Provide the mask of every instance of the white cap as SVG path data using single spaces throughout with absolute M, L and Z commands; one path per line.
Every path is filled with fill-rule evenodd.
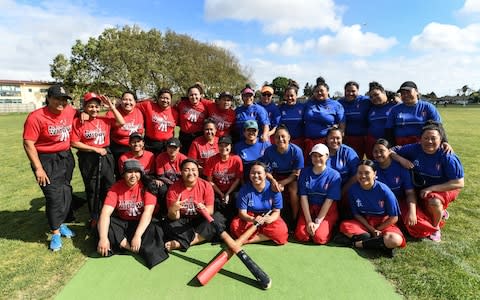
M 311 155 L 313 153 L 317 153 L 321 155 L 327 155 L 329 154 L 329 150 L 327 146 L 321 143 L 317 144 L 312 148 L 312 149 L 309 154 Z

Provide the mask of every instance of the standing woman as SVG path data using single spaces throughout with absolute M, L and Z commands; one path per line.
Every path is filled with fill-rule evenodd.
M 419 99 L 419 95 L 417 85 L 411 81 L 407 81 L 403 83 L 398 91 L 401 95 L 402 103 L 401 103 L 393 108 L 388 116 L 387 122 L 385 126 L 386 130 L 386 139 L 393 144 L 402 145 L 419 142 L 422 132 L 422 127 L 426 124 L 427 120 L 432 120 L 441 123 L 441 118 L 434 105 L 425 101 Z
M 280 112 L 277 105 L 272 101 L 273 97 L 274 91 L 272 87 L 265 84 L 261 89 L 261 100 L 258 104 L 266 109 L 270 124 L 269 129 L 269 137 L 273 136 L 277 127 L 280 123 Z
M 414 173 L 420 177 L 416 179 L 417 189 L 420 201 L 420 205 L 424 207 L 429 217 L 430 224 L 437 230 L 429 236 L 430 239 L 437 242 L 441 241 L 441 228 L 448 217 L 447 209 L 450 203 L 454 201 L 464 186 L 464 169 L 458 157 L 453 153 L 447 153 L 442 148 L 442 144 L 445 140 L 445 134 L 442 126 L 436 122 L 429 121 L 422 131 L 420 143 L 404 145 L 395 152 L 410 161 L 409 167 L 413 167 Z
M 164 227 L 167 238 L 166 239 L 165 248 L 169 251 L 177 249 L 187 250 L 191 246 L 206 241 L 211 241 L 216 234 L 215 228 L 201 215 L 197 211 L 197 209 L 206 209 L 210 215 L 214 218 L 217 227 L 224 228 L 224 217 L 219 213 L 214 211 L 214 192 L 211 184 L 199 177 L 198 163 L 195 160 L 187 159 L 182 162 L 181 167 L 182 178 L 169 187 L 167 194 L 167 206 L 168 210 L 167 221 Z
M 297 102 L 297 98 L 299 87 L 296 81 L 290 80 L 289 84 L 285 90 L 284 97 L 285 103 L 282 103 L 279 107 L 281 118 L 280 123 L 285 125 L 288 129 L 290 133 L 291 137 L 291 143 L 292 143 L 302 148 L 304 147 L 304 122 L 303 118 L 304 114 L 304 103 Z
M 383 139 L 378 139 L 374 146 L 373 152 L 373 156 L 377 165 L 377 174 L 378 180 L 388 185 L 398 200 L 401 212 L 401 217 L 404 227 L 411 236 L 417 238 L 425 238 L 436 232 L 437 229 L 431 225 L 429 218 L 425 213 L 423 209 L 417 205 L 417 199 L 411 176 L 409 171 L 391 158 L 389 150 L 390 146 L 387 140 Z
M 179 139 L 182 145 L 181 151 L 185 154 L 187 154 L 194 139 L 203 135 L 204 121 L 207 117 L 207 107 L 211 101 L 202 98 L 203 94 L 203 89 L 198 83 L 188 88 L 188 100 L 182 100 L 177 103 L 177 108 L 179 116 L 179 122 L 180 128 Z
M 243 105 L 236 108 L 235 110 L 236 116 L 235 129 L 233 132 L 233 136 L 235 143 L 241 139 L 241 134 L 245 127 L 245 122 L 249 120 L 256 121 L 259 131 L 260 140 L 264 142 L 269 141 L 269 133 L 270 123 L 267 111 L 261 105 L 254 103 L 255 92 L 248 86 L 241 91 L 241 96 L 243 101 Z
M 123 117 L 112 102 L 105 96 L 90 92 L 85 94 L 83 98 L 84 102 L 83 106 L 84 112 L 88 114 L 90 120 L 84 121 L 77 119 L 74 122 L 71 146 L 78 149 L 77 153 L 80 172 L 84 183 L 90 217 L 89 224 L 90 228 L 95 228 L 100 212 L 101 207 L 108 191 L 115 181 L 114 173 L 115 167 L 115 162 L 112 154 L 109 149 L 111 128 L 115 125 L 122 126 L 125 122 Z M 100 108 L 102 103 L 108 105 L 113 113 L 114 118 L 106 117 L 99 116 Z
M 64 223 L 70 208 L 72 200 L 72 188 L 70 184 L 75 163 L 70 148 L 70 135 L 76 111 L 68 102 L 71 98 L 63 86 L 58 83 L 48 88 L 46 100 L 47 105 L 30 113 L 25 122 L 23 136 L 23 145 L 36 180 L 44 195 L 46 203 L 46 215 L 52 235 L 49 247 L 52 251 L 59 251 L 62 246 L 61 235 L 70 238 L 75 235 Z
M 232 140 L 230 136 L 223 136 L 219 138 L 218 143 L 219 153 L 207 160 L 204 170 L 204 174 L 212 185 L 215 193 L 215 211 L 218 211 L 224 215 L 227 220 L 228 225 L 236 213 L 235 204 L 236 195 L 243 175 L 243 165 L 240 157 L 231 153 L 232 149 Z
M 349 201 L 354 219 L 342 221 L 340 225 L 340 232 L 350 238 L 354 247 L 359 248 L 381 249 L 392 258 L 394 254 L 393 249 L 406 246 L 406 241 L 401 231 L 396 225 L 400 214 L 400 210 L 395 196 L 388 186 L 383 183 L 376 180 L 376 168 L 374 162 L 369 160 L 363 160 L 358 167 L 357 172 L 357 178 L 358 182 L 352 185 L 349 191 Z
M 327 161 L 329 157 L 329 149 L 323 144 L 316 144 L 310 153 L 312 162 L 312 166 L 303 169 L 298 180 L 300 201 L 302 212 L 300 213 L 295 232 L 295 238 L 303 243 L 312 240 L 316 244 L 324 244 L 328 243 L 332 235 L 332 231 L 338 220 L 337 204 L 341 197 L 341 178 L 339 173 L 327 165 Z
M 297 180 L 301 170 L 304 166 L 304 161 L 302 149 L 296 145 L 290 143 L 290 135 L 286 126 L 282 124 L 278 126 L 274 136 L 275 144 L 267 148 L 263 156 L 260 160 L 266 164 L 269 175 L 269 179 L 278 191 L 288 190 L 288 200 L 290 208 L 290 217 L 285 219 L 290 220 L 292 231 L 295 227 L 299 210 L 300 204 L 299 204 Z
M 204 122 L 203 131 L 203 135 L 197 138 L 192 142 L 187 156 L 197 161 L 199 164 L 201 174 L 203 174 L 203 169 L 207 160 L 211 157 L 218 153 L 218 138 L 216 135 L 216 127 L 214 121 L 210 119 L 206 119 Z
M 377 82 L 371 82 L 370 85 L 369 94 L 372 105 L 368 114 L 368 134 L 366 144 L 366 156 L 372 158 L 373 148 L 376 142 L 380 138 L 386 138 L 385 126 L 387 121 L 388 116 L 393 107 L 398 104 L 394 101 L 389 101 L 387 94 L 385 90 L 382 85 Z
M 248 243 L 256 243 L 264 241 L 271 240 L 278 245 L 286 244 L 288 239 L 288 229 L 286 224 L 280 216 L 280 211 L 282 208 L 282 198 L 281 193 L 272 191 L 270 183 L 266 178 L 266 164 L 256 161 L 250 170 L 249 177 L 250 181 L 241 188 L 238 194 L 236 205 L 238 209 L 238 215 L 233 220 L 230 227 L 233 236 L 238 238 L 250 227 L 256 222 L 263 225 L 250 237 Z M 262 215 L 271 210 L 271 215 L 264 216 Z
M 218 137 L 230 135 L 231 128 L 235 122 L 235 111 L 232 109 L 233 95 L 228 92 L 222 92 L 219 96 L 215 103 L 213 102 L 210 103 L 206 102 L 207 104 L 208 118 L 214 121 L 217 129 L 217 133 L 216 134 Z
M 118 110 L 124 119 L 125 123 L 122 125 L 113 124 L 110 135 L 111 135 L 110 149 L 114 158 L 115 163 L 117 163 L 121 155 L 129 151 L 130 150 L 129 139 L 130 135 L 136 132 L 143 134 L 144 132 L 144 119 L 141 111 L 136 106 L 137 97 L 135 93 L 131 91 L 125 91 L 122 95 Z M 107 111 L 106 116 L 110 118 L 115 118 L 113 111 Z M 120 178 L 121 171 L 118 170 L 118 166 L 116 166 L 115 171 L 116 177 Z
M 320 143 L 325 143 L 328 129 L 336 124 L 343 132 L 345 127 L 344 109 L 339 102 L 329 98 L 329 87 L 321 77 L 317 81 L 317 85 L 314 90 L 314 97 L 306 103 L 304 113 L 305 129 L 304 127 L 305 145 L 304 152 L 306 158 L 314 145 Z
M 169 89 L 163 88 L 157 92 L 156 102 L 150 101 L 143 101 L 137 104 L 137 106 L 144 116 L 146 130 L 145 137 L 145 148 L 157 155 L 165 150 L 165 142 L 170 138 L 174 136 L 174 131 L 178 121 L 178 114 L 176 110 L 171 107 L 172 93 Z
M 368 128 L 368 113 L 371 106 L 371 103 L 368 96 L 359 95 L 359 84 L 354 81 L 350 81 L 345 84 L 344 89 L 345 97 L 339 100 L 340 104 L 343 106 L 345 113 L 345 133 L 344 142 L 355 150 L 362 160 L 366 152 L 365 146 L 366 144 L 366 139 Z

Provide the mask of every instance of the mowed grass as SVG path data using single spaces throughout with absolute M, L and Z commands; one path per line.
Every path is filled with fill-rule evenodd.
M 81 267 L 87 258 L 94 250 L 93 242 L 87 235 L 82 223 L 75 223 L 73 227 L 79 235 L 72 240 L 64 242 L 64 247 L 59 253 L 52 253 L 47 249 L 48 226 L 46 221 L 44 200 L 41 191 L 35 182 L 22 146 L 22 133 L 25 114 L 0 115 L 0 167 L 1 188 L 0 196 L 0 298 L 5 299 L 19 298 L 36 299 L 53 298 Z M 376 267 L 396 288 L 407 299 L 479 299 L 480 281 L 480 201 L 479 195 L 480 169 L 478 165 L 480 158 L 477 147 L 480 140 L 480 108 L 449 107 L 440 109 L 450 141 L 465 167 L 465 179 L 466 185 L 459 198 L 448 208 L 451 216 L 443 232 L 443 241 L 439 244 L 426 241 L 418 242 L 409 242 L 406 249 L 398 251 L 395 258 L 370 258 Z M 75 169 L 73 184 L 75 193 L 84 192 L 78 169 Z M 77 215 L 77 220 L 86 221 L 85 205 Z M 288 271 L 296 269 L 300 272 L 303 266 L 287 266 Z M 359 294 L 351 298 L 361 298 Z M 338 287 L 344 289 L 349 287 Z

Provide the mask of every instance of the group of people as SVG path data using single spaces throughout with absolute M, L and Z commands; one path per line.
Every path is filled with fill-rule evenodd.
M 441 228 L 448 217 L 447 207 L 458 195 L 464 183 L 463 167 L 449 144 L 439 115 L 434 106 L 420 99 L 416 83 L 409 81 L 403 83 L 398 91 L 401 101 L 390 96 L 378 82 L 371 82 L 367 96 L 359 96 L 359 84 L 352 81 L 345 84 L 345 97 L 337 101 L 329 98 L 329 88 L 324 79 L 319 76 L 312 98 L 305 103 L 297 102 L 298 84 L 292 81 L 284 92 L 284 101 L 278 105 L 271 100 L 275 90 L 268 85 L 260 89 L 260 102 L 254 102 L 255 92 L 249 85 L 241 91 L 242 105 L 234 109 L 232 104 L 234 95 L 223 91 L 215 101 L 205 99 L 201 85 L 195 84 L 189 88 L 187 96 L 172 104 L 172 91 L 160 89 L 155 99 L 138 102 L 134 92 L 124 92 L 119 104 L 115 105 L 108 97 L 90 92 L 83 96 L 83 111 L 76 111 L 67 101 L 72 99 L 62 85 L 53 85 L 47 92 L 47 105 L 31 113 L 27 118 L 24 129 L 24 146 L 37 182 L 45 195 L 47 217 L 52 234 L 49 248 L 55 252 L 63 247 L 61 237 L 74 237 L 74 232 L 64 223 L 72 202 L 71 180 L 74 163 L 71 147 L 76 147 L 79 166 L 84 183 L 90 217 L 89 226 L 98 232 L 97 251 L 103 256 L 109 256 L 118 251 L 128 250 L 140 254 L 151 268 L 168 257 L 168 252 L 177 249 L 185 250 L 196 244 L 217 239 L 220 231 L 227 230 L 237 238 L 251 226 L 260 225 L 247 242 L 252 243 L 270 240 L 279 245 L 286 244 L 290 235 L 298 241 L 325 244 L 332 240 L 352 247 L 381 249 L 391 256 L 394 249 L 406 245 L 405 234 L 418 238 L 428 238 L 437 242 L 441 240 Z M 213 225 L 203 218 L 199 210 L 206 210 L 214 219 Z M 103 104 L 110 109 L 105 116 L 98 115 Z M 176 125 L 180 128 L 178 138 L 174 136 Z

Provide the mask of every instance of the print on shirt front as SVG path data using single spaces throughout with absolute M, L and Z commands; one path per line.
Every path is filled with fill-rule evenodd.
M 70 132 L 72 128 L 71 124 L 65 124 L 68 123 L 64 120 L 60 120 L 60 124 L 56 125 L 49 125 L 48 128 L 48 132 L 50 136 L 59 136 L 58 141 L 63 142 L 68 140 L 70 136 Z
M 122 199 L 124 200 L 120 200 L 118 205 L 118 209 L 121 210 L 125 211 L 126 214 L 131 217 L 136 217 L 140 215 L 144 206 L 143 202 L 138 202 L 134 199 Z M 131 195 L 134 196 L 136 195 Z
M 152 122 L 157 125 L 157 130 L 161 132 L 167 132 L 169 127 L 175 127 L 175 124 L 171 121 L 169 119 L 167 115 L 163 114 L 155 114 L 155 112 L 152 116 Z

